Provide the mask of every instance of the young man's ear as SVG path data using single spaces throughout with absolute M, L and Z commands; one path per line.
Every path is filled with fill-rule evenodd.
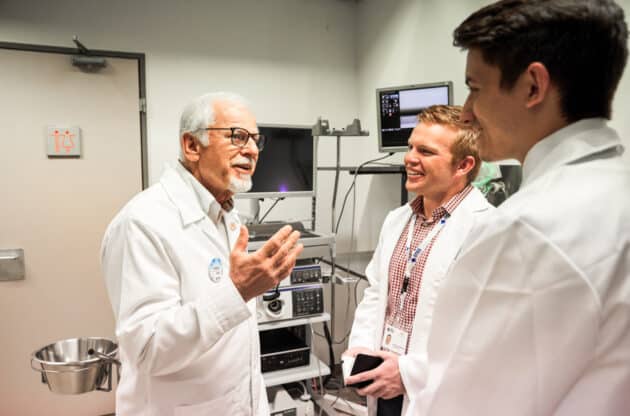
M 191 133 L 188 132 L 183 134 L 180 140 L 180 144 L 182 149 L 182 155 L 187 161 L 196 162 L 199 160 L 200 156 L 201 145 L 199 142 Z
M 470 171 L 474 169 L 475 165 L 475 160 L 473 156 L 467 155 L 469 156 L 464 157 L 462 160 L 457 163 L 457 173 L 461 176 L 467 176 Z
M 539 62 L 534 62 L 530 64 L 525 72 L 525 78 L 528 88 L 528 94 L 526 108 L 530 109 L 542 103 L 547 97 L 550 91 L 550 75 L 545 65 Z

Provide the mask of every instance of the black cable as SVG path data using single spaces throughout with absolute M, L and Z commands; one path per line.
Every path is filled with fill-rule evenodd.
M 336 345 L 340 345 L 342 344 L 348 339 L 352 329 L 352 326 L 350 326 L 344 336 L 341 340 L 333 340 L 333 344 Z M 354 289 L 353 287 L 354 295 L 354 307 L 356 308 L 358 305 L 358 300 L 357 289 L 361 279 L 357 279 L 354 283 Z M 348 293 L 348 297 L 350 297 L 350 293 Z M 348 302 L 348 306 L 352 303 Z M 347 321 L 343 323 L 346 325 Z M 350 292 L 350 290 L 347 291 Z
M 275 202 L 271 205 L 271 207 L 267 210 L 263 216 L 258 222 L 259 224 L 262 223 L 262 222 L 270 212 L 277 204 L 280 201 L 285 199 L 285 197 L 278 197 L 280 198 L 276 198 Z
M 324 377 L 324 385 L 322 388 L 326 385 L 331 378 L 333 373 L 334 367 L 334 358 L 333 343 L 330 331 L 328 327 L 327 322 L 323 322 L 324 332 L 326 340 L 328 344 L 329 356 L 329 366 L 331 373 Z
M 272 301 L 280 297 L 279 286 L 280 283 L 278 283 L 275 287 L 274 291 L 271 293 L 264 293 L 263 296 L 263 301 Z
M 345 195 L 341 210 L 335 228 L 335 232 L 337 235 L 348 197 L 355 185 L 358 174 L 361 168 L 370 163 L 376 162 L 392 156 L 395 154 L 391 152 L 387 154 L 387 155 L 364 162 L 358 166 L 355 172 L 353 181 Z M 329 353 L 329 365 L 332 373 L 325 377 L 324 382 L 325 386 L 331 378 L 335 363 L 334 358 L 333 341 L 330 331 L 326 322 L 324 322 L 324 334 L 328 345 Z M 349 334 L 347 334 L 342 341 L 343 343 Z M 357 282 L 354 289 L 358 286 L 358 282 Z
M 335 233 L 338 233 L 338 230 L 347 201 L 349 195 L 355 185 L 358 174 L 361 168 L 367 164 L 376 162 L 392 156 L 395 154 L 391 152 L 387 154 L 387 155 L 364 162 L 358 166 L 355 172 L 353 182 L 346 193 L 338 219 L 335 228 Z M 335 363 L 333 345 L 334 342 L 327 324 L 327 322 L 323 322 L 324 332 L 323 336 L 327 341 L 329 353 L 329 366 L 332 372 L 324 378 L 324 387 L 331 379 Z M 358 285 L 358 280 L 355 284 L 355 305 L 356 303 L 356 289 Z M 321 337 L 321 334 L 314 332 L 317 335 Z M 342 342 L 347 338 L 348 334 L 347 334 Z
M 344 197 L 344 199 L 340 213 L 338 219 L 335 229 L 335 234 L 338 234 L 338 232 L 341 221 L 342 216 L 346 205 L 347 199 L 350 193 L 355 186 L 355 182 L 353 179 L 353 181 Z M 355 179 L 356 177 L 356 171 L 355 173 Z M 358 168 L 357 171 L 358 173 Z
M 356 180 L 361 168 L 370 163 L 373 163 L 384 159 L 393 156 L 395 153 L 391 152 L 386 155 L 381 157 L 366 161 L 359 165 L 355 171 L 354 178 L 352 183 L 345 194 L 344 199 L 337 222 L 335 229 L 335 234 L 337 234 L 339 229 L 344 210 L 350 193 L 355 186 Z

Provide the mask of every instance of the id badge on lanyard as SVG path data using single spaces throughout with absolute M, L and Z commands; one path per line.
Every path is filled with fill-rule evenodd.
M 406 347 L 409 334 L 408 332 L 389 324 L 387 324 L 384 329 L 383 338 L 381 346 L 381 349 L 387 351 L 392 352 L 399 355 L 403 355 L 406 351 Z
M 384 331 L 381 349 L 401 355 L 405 353 L 409 333 L 402 329 L 402 318 L 412 271 L 415 266 L 420 255 L 423 252 L 440 230 L 444 227 L 447 217 L 443 217 L 440 221 L 411 254 L 411 245 L 417 216 L 413 214 L 412 219 L 407 235 L 406 251 L 407 255 L 407 262 L 405 266 L 403 282 L 401 289 L 399 307 L 394 313 L 394 325 L 387 324 Z

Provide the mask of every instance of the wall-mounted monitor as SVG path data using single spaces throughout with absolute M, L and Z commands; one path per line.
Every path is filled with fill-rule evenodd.
M 381 88 L 376 90 L 377 100 L 377 127 L 380 152 L 398 152 L 407 150 L 407 142 L 411 132 L 417 123 L 417 116 L 423 109 L 432 105 L 441 104 L 448 105 L 452 104 L 452 81 L 435 83 L 411 85 L 397 87 Z
M 315 196 L 316 186 L 316 144 L 313 138 L 310 126 L 300 126 L 261 124 L 258 127 L 260 133 L 265 135 L 267 139 L 264 150 L 260 153 L 255 172 L 252 179 L 253 185 L 249 192 L 237 194 L 237 198 L 266 198 Z

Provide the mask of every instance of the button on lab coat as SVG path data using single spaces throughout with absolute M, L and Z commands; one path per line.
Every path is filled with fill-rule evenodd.
M 425 384 L 426 344 L 432 321 L 433 307 L 439 292 L 440 285 L 449 267 L 461 248 L 463 242 L 475 223 L 492 213 L 494 209 L 477 189 L 473 189 L 460 203 L 449 218 L 435 241 L 425 265 L 408 352 L 399 358 L 399 368 L 407 393 L 404 398 L 402 416 L 410 414 L 415 398 Z M 363 299 L 357 308 L 348 347 L 365 347 L 375 350 L 380 350 L 388 297 L 389 265 L 395 247 L 412 214 L 411 206 L 407 204 L 389 213 L 384 222 L 376 249 L 366 271 L 370 286 L 365 290 Z M 368 397 L 370 415 L 376 415 L 376 403 L 373 397 Z
M 224 214 L 230 248 L 226 247 L 215 225 L 201 209 L 192 190 L 174 169 L 168 168 L 158 183 L 139 194 L 127 204 L 110 224 L 103 241 L 102 266 L 109 295 L 114 309 L 122 366 L 122 376 L 117 389 L 117 416 L 184 416 L 218 414 L 268 415 L 267 399 L 260 369 L 258 334 L 255 316 L 255 300 L 245 303 L 229 278 L 229 254 L 238 236 L 240 224 L 235 211 Z M 214 273 L 220 270 L 220 278 L 215 282 L 210 278 L 209 265 L 214 258 Z
M 589 415 L 626 416 L 630 414 L 630 170 L 622 157 L 619 137 L 600 118 L 580 121 L 554 133 L 531 149 L 523 165 L 524 179 L 520 190 L 497 209 L 491 221 L 474 231 L 475 241 L 458 259 L 443 286 L 434 311 L 433 329 L 429 339 L 429 364 L 427 382 L 419 397 L 416 414 L 437 416 L 464 415 L 506 415 L 517 416 L 548 415 L 573 416 Z

